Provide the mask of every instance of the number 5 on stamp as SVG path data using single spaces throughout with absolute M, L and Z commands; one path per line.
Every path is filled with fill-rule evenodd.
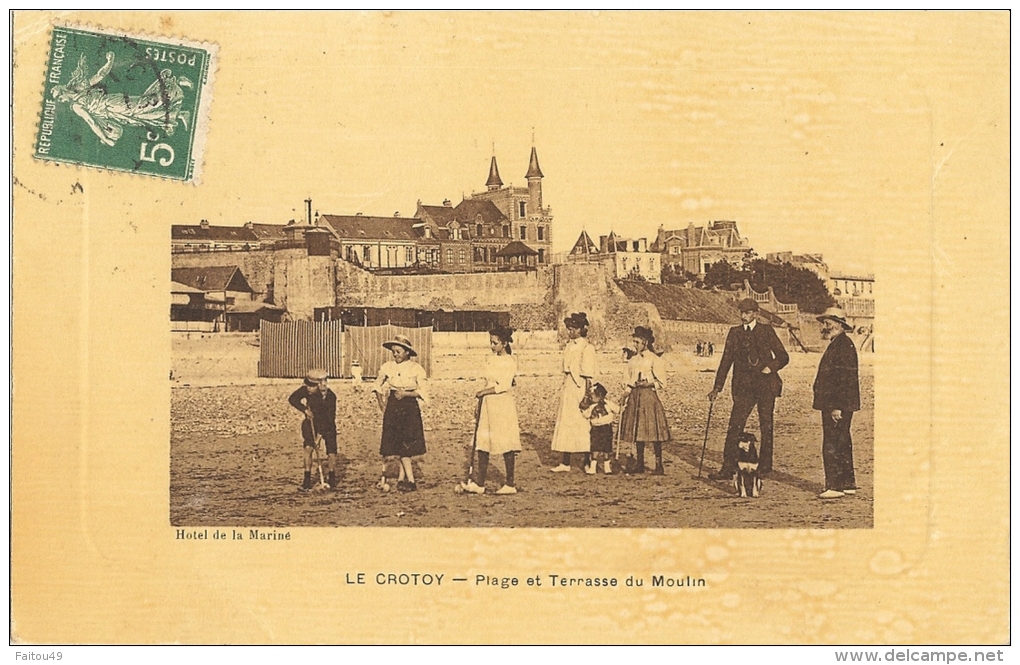
M 212 80 L 216 65 L 217 47 L 213 44 L 57 26 L 53 30 L 37 139 L 34 154 L 40 159 L 156 176 L 169 179 L 198 182 L 206 133 Z

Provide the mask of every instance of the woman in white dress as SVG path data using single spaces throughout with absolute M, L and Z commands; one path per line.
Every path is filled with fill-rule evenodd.
M 562 453 L 561 463 L 549 470 L 556 472 L 570 472 L 571 453 L 584 453 L 584 467 L 590 465 L 590 421 L 585 418 L 580 405 L 590 389 L 596 370 L 596 355 L 594 347 L 587 342 L 589 324 L 586 313 L 574 313 L 564 320 L 569 340 L 564 350 L 563 359 L 564 385 L 562 389 L 558 415 L 551 445 L 553 451 Z
M 516 493 L 514 469 L 516 453 L 521 450 L 519 423 L 514 394 L 515 379 L 517 364 L 512 355 L 511 343 L 513 331 L 507 327 L 490 330 L 490 347 L 494 354 L 487 359 L 485 375 L 487 382 L 486 387 L 476 393 L 476 398 L 480 401 L 475 446 L 478 456 L 477 481 L 470 479 L 461 485 L 462 491 L 477 494 L 484 494 L 490 455 L 503 455 L 506 472 L 506 482 L 495 494 L 505 495 Z
M 663 475 L 662 443 L 671 439 L 667 418 L 656 390 L 663 387 L 664 369 L 661 358 L 654 348 L 654 334 L 650 328 L 639 326 L 634 331 L 633 342 L 636 353 L 628 362 L 624 374 L 626 385 L 624 400 L 626 404 L 621 419 L 620 432 L 621 450 L 636 446 L 637 462 L 634 473 L 645 473 L 644 452 L 647 443 L 652 443 L 657 463 L 652 475 Z

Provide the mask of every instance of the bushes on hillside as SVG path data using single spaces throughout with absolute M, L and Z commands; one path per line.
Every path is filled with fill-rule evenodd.
M 718 287 L 725 289 L 739 288 L 746 279 L 755 291 L 762 293 L 772 288 L 777 299 L 784 303 L 796 303 L 801 310 L 810 313 L 821 313 L 828 307 L 834 306 L 835 302 L 829 293 L 824 282 L 813 272 L 805 268 L 796 267 L 789 263 L 772 263 L 760 258 L 752 258 L 739 267 L 722 260 L 712 264 L 706 272 L 704 283 L 706 288 Z

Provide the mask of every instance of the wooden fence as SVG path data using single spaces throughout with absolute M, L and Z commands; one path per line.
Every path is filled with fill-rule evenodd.
M 322 368 L 332 377 L 349 376 L 350 372 L 344 373 L 343 350 L 343 330 L 341 321 L 317 322 L 300 321 L 277 323 L 263 321 L 260 330 L 260 360 L 258 366 L 258 376 L 263 377 L 288 378 L 301 378 L 311 368 Z
M 425 369 L 428 376 L 432 376 L 432 327 L 409 328 L 390 325 L 364 327 L 348 326 L 345 330 L 345 345 L 348 352 L 344 354 L 343 365 L 343 377 L 351 376 L 351 361 L 357 359 L 362 369 L 362 377 L 373 378 L 377 376 L 379 369 L 383 363 L 392 359 L 392 353 L 381 345 L 398 334 L 407 338 L 418 355 L 415 359 Z

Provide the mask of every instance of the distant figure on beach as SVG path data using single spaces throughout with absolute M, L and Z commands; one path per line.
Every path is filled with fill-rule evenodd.
M 352 381 L 355 392 L 359 392 L 361 390 L 361 386 L 363 379 L 362 369 L 360 363 L 356 358 L 352 362 L 351 367 Z
M 584 453 L 584 466 L 590 465 L 590 424 L 581 411 L 580 404 L 590 390 L 596 368 L 596 355 L 594 347 L 587 342 L 589 322 L 585 312 L 571 314 L 564 321 L 569 339 L 563 353 L 563 367 L 564 379 L 556 424 L 550 449 L 562 454 L 561 463 L 549 470 L 556 472 L 570 472 L 571 453 Z

